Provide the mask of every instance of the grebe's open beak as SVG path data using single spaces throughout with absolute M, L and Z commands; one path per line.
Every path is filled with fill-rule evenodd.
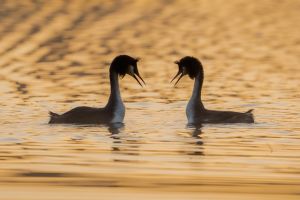
M 175 76 L 171 81 L 172 83 L 179 75 L 179 77 L 175 83 L 174 86 L 176 86 L 178 82 L 179 82 L 182 77 L 186 75 L 186 71 L 184 67 L 180 68 L 182 67 L 179 67 L 179 70 Z
M 143 87 L 143 86 L 135 74 L 131 74 L 133 75 L 129 74 L 138 82 L 141 87 Z M 139 78 L 140 78 L 140 77 L 139 76 Z
M 143 86 L 140 81 L 141 80 L 144 84 L 145 86 L 146 84 L 144 80 L 143 80 L 138 71 L 137 68 L 136 68 L 132 66 L 130 66 L 130 70 L 129 70 L 128 74 L 134 78 L 139 84 L 142 88 Z

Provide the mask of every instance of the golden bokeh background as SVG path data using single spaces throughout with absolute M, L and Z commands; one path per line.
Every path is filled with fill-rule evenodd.
M 273 0 L 252 1 L 240 0 L 156 0 L 54 0 L 50 1 L 32 0 L 2 0 L 0 10 L 0 115 L 1 122 L 0 139 L 0 199 L 12 200 L 59 199 L 200 199 L 299 199 L 300 175 L 299 141 L 300 53 L 300 0 L 277 1 Z M 108 68 L 111 61 L 117 54 L 126 54 L 142 58 L 139 64 L 140 72 L 148 86 L 142 89 L 132 78 L 126 77 L 121 81 L 122 94 L 127 110 L 124 127 L 119 134 L 111 134 L 106 127 L 47 126 L 48 110 L 61 113 L 78 105 L 101 106 L 106 103 L 109 92 Z M 191 94 L 192 81 L 185 77 L 175 89 L 169 82 L 178 69 L 173 62 L 187 55 L 198 57 L 203 62 L 205 73 L 203 99 L 208 108 L 243 111 L 251 108 L 255 109 L 256 125 L 231 125 L 205 126 L 199 132 L 185 128 L 185 105 Z

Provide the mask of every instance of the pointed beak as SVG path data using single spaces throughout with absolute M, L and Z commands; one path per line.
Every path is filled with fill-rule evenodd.
M 144 80 L 143 80 L 139 73 L 137 69 L 134 70 L 134 67 L 130 68 L 132 69 L 129 73 L 129 75 L 133 77 L 139 84 L 142 88 L 143 86 L 140 81 L 141 80 L 144 84 L 145 86 L 146 84 Z
M 135 74 L 131 74 L 132 77 L 138 82 L 141 87 L 143 87 L 143 86 Z M 138 76 L 139 78 L 141 77 L 139 76 Z M 141 78 L 141 80 L 142 80 L 142 79 Z
M 181 74 L 183 73 L 180 71 L 178 71 L 178 72 L 175 76 L 170 82 L 171 83 Z
M 182 73 L 174 85 L 175 87 L 177 84 L 184 75 L 183 73 Z
M 145 86 L 146 84 L 144 80 L 143 80 L 138 71 L 135 73 L 138 78 L 144 83 Z
M 186 74 L 184 68 L 182 69 L 179 68 L 179 70 L 175 76 L 171 81 L 172 83 L 179 75 L 179 77 L 175 83 L 174 86 L 178 85 L 177 84 L 184 75 Z

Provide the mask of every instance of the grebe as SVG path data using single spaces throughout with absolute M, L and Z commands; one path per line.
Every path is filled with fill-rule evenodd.
M 142 85 L 139 79 L 145 84 L 138 71 L 137 64 L 139 59 L 133 58 L 127 55 L 118 55 L 112 62 L 110 66 L 109 72 L 111 91 L 109 99 L 107 104 L 105 107 L 101 108 L 86 107 L 86 106 L 77 107 L 65 113 L 60 115 L 49 111 L 50 117 L 49 124 L 65 123 L 84 124 L 103 124 L 118 123 L 122 123 L 125 115 L 125 107 L 122 100 L 119 87 L 118 76 L 123 77 L 127 74 L 131 76 L 142 86 Z
M 173 78 L 171 82 L 179 76 L 179 77 L 175 84 L 176 85 L 183 76 L 188 75 L 191 79 L 195 79 L 192 95 L 187 105 L 186 109 L 186 113 L 188 120 L 188 124 L 216 123 L 254 123 L 254 118 L 252 113 L 253 109 L 243 113 L 241 112 L 223 111 L 207 110 L 204 106 L 201 100 L 201 93 L 204 75 L 203 67 L 201 63 L 197 58 L 187 56 L 174 63 L 178 65 L 179 70 L 175 77 Z

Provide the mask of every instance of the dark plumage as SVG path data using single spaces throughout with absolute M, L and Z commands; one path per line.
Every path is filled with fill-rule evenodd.
M 50 119 L 49 124 L 60 123 L 88 124 L 101 124 L 118 123 L 122 123 L 125 115 L 125 107 L 121 98 L 118 80 L 118 76 L 123 77 L 127 74 L 131 76 L 142 86 L 142 85 L 138 78 L 145 84 L 138 71 L 137 65 L 138 59 L 133 58 L 127 55 L 120 55 L 115 58 L 112 62 L 109 70 L 110 76 L 111 93 L 108 102 L 106 106 L 102 108 L 95 108 L 83 106 L 81 107 L 77 107 L 65 113 L 60 115 L 49 111 Z
M 192 124 L 211 123 L 254 123 L 254 118 L 252 113 L 252 109 L 246 112 L 242 113 L 243 112 L 221 111 L 209 110 L 205 108 L 202 102 L 201 97 L 201 93 L 204 75 L 203 67 L 201 63 L 197 58 L 187 56 L 178 61 L 174 62 L 179 66 L 179 70 L 175 77 L 172 80 L 176 79 L 179 75 L 179 77 L 175 84 L 176 85 L 183 76 L 188 75 L 191 79 L 195 79 L 195 81 L 192 95 L 190 99 L 186 108 L 186 114 L 188 119 L 188 123 Z
M 54 113 L 50 111 L 49 113 L 50 117 L 50 119 L 49 123 L 51 124 L 60 123 L 64 123 L 69 124 L 67 123 L 82 124 L 100 124 L 98 123 L 105 124 L 109 124 L 111 119 L 112 119 L 113 113 L 108 111 L 110 110 L 106 107 L 102 108 L 96 108 L 84 106 L 80 107 L 77 107 L 70 110 L 61 115 Z

